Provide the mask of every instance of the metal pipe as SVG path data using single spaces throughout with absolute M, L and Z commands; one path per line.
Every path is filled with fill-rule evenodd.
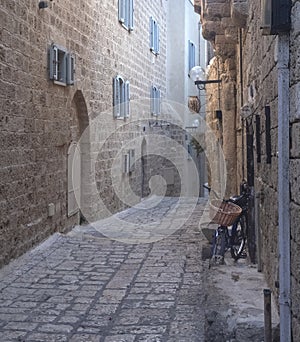
M 241 107 L 245 106 L 244 105 L 243 89 L 244 85 L 243 74 L 243 61 L 242 57 L 243 53 L 242 38 L 242 30 L 240 27 L 239 32 L 239 56 L 240 80 L 240 95 Z M 245 157 L 244 152 L 245 154 L 244 137 L 244 130 L 245 120 L 242 116 L 241 123 L 242 147 L 242 180 L 246 179 L 245 178 Z
M 277 64 L 278 72 L 278 205 L 279 225 L 278 229 L 279 261 L 279 295 L 280 317 L 280 342 L 291 342 L 291 310 L 290 305 L 291 285 L 290 272 L 291 274 L 290 253 L 290 218 L 289 205 L 290 201 L 289 192 L 289 34 L 283 33 L 278 35 L 278 47 L 277 56 L 278 60 Z
M 264 298 L 264 342 L 272 342 L 272 328 L 271 309 L 271 292 L 269 289 L 265 289 L 263 290 Z
M 257 253 L 257 270 L 258 272 L 262 272 L 262 266 L 261 247 L 261 239 L 260 222 L 260 218 L 259 211 L 261 196 L 261 192 L 257 192 L 255 196 L 255 229 L 256 233 Z

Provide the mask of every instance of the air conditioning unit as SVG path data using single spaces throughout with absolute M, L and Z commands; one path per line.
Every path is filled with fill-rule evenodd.
M 282 32 L 286 32 L 290 30 L 291 22 L 290 14 L 291 10 L 291 0 L 261 0 L 261 27 L 263 35 L 276 35 Z

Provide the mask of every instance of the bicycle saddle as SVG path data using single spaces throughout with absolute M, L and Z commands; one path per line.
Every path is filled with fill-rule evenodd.
M 230 201 L 234 203 L 238 203 L 240 201 L 244 198 L 244 195 L 234 195 L 230 197 Z
M 234 195 L 230 197 L 230 202 L 231 202 L 238 205 L 242 207 L 247 203 L 247 196 L 246 198 L 245 194 L 241 194 L 243 195 Z

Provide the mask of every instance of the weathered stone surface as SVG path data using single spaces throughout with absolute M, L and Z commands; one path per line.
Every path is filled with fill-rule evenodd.
M 233 24 L 237 27 L 245 27 L 247 21 L 248 13 L 248 0 L 233 0 L 231 6 L 231 16 Z
M 21 7 L 17 1 L 2 1 L 0 7 L 1 36 L 0 49 L 0 174 L 1 178 L 0 197 L 1 216 L 0 221 L 1 241 L 0 267 L 55 232 L 66 232 L 80 221 L 79 211 L 68 216 L 68 157 L 70 144 L 78 142 L 84 131 L 88 133 L 81 145 L 81 200 L 83 217 L 102 217 L 108 213 L 99 204 L 99 196 L 112 213 L 124 208 L 127 192 L 124 183 L 129 183 L 137 199 L 149 193 L 148 181 L 157 166 L 148 164 L 144 179 L 144 191 L 142 195 L 142 163 L 137 161 L 135 169 L 130 175 L 123 177 L 121 161 L 118 172 L 125 200 L 121 201 L 112 184 L 111 168 L 117 155 L 126 143 L 151 131 L 148 120 L 136 125 L 136 119 L 142 116 L 132 107 L 131 118 L 126 121 L 113 119 L 112 78 L 118 74 L 131 83 L 131 100 L 150 97 L 149 86 L 154 82 L 159 86 L 163 98 L 166 90 L 166 3 L 156 0 L 151 2 L 141 1 L 135 3 L 134 22 L 137 29 L 132 32 L 127 31 L 118 20 L 118 2 L 102 1 L 100 5 L 90 1 L 75 3 L 71 1 L 57 2 L 48 1 L 48 8 L 38 10 L 38 2 L 28 1 Z M 49 78 L 49 47 L 53 42 L 75 55 L 75 84 L 71 86 L 56 85 Z M 154 16 L 160 26 L 160 55 L 155 57 L 149 47 L 149 13 Z M 178 178 L 167 189 L 169 194 L 178 186 Z M 135 144 L 136 154 L 141 154 L 142 144 Z M 182 139 L 181 132 L 174 132 L 175 139 Z M 165 167 L 168 161 L 164 160 L 160 167 Z M 53 215 L 49 215 L 49 204 L 53 211 Z M 100 122 L 92 125 L 97 117 Z
M 1 338 L 11 342 L 16 340 L 46 342 L 68 341 L 89 342 L 153 341 L 224 342 L 225 337 L 234 341 L 260 341 L 263 337 L 263 310 L 262 289 L 266 286 L 262 275 L 244 259 L 234 263 L 226 252 L 225 259 L 226 265 L 210 267 L 207 258 L 209 253 L 204 257 L 203 249 L 211 250 L 199 228 L 199 222 L 205 210 L 206 200 L 202 199 L 198 203 L 189 218 L 185 217 L 181 228 L 171 235 L 154 243 L 127 244 L 106 238 L 91 226 L 78 226 L 66 235 L 57 234 L 38 247 L 0 270 L 0 330 Z M 154 219 L 160 218 L 159 230 L 165 230 L 166 223 L 164 219 L 172 212 L 172 217 L 183 215 L 190 204 L 190 200 L 185 200 L 178 206 L 178 199 L 166 197 L 154 207 L 151 198 L 145 200 L 144 204 L 148 209 L 139 210 L 131 208 L 114 216 L 132 221 L 151 224 Z M 276 313 L 273 317 L 273 323 L 277 322 Z M 208 216 L 203 219 L 207 222 Z
M 259 15 L 261 8 L 260 0 L 254 1 L 232 0 L 230 16 L 225 12 L 217 19 L 217 15 L 222 5 L 218 0 L 206 2 L 202 9 L 201 18 L 206 27 L 205 38 L 212 41 L 216 55 L 219 59 L 219 71 L 222 75 L 222 80 L 229 82 L 236 87 L 235 91 L 228 92 L 228 87 L 221 85 L 222 110 L 227 110 L 226 114 L 232 119 L 239 131 L 234 132 L 222 125 L 222 131 L 211 113 L 218 107 L 218 99 L 220 95 L 217 87 L 207 87 L 207 94 L 210 99 L 207 109 L 207 118 L 221 141 L 223 137 L 224 150 L 228 149 L 227 154 L 229 162 L 237 156 L 236 171 L 231 167 L 231 175 L 237 175 L 238 183 L 241 178 L 247 176 L 246 163 L 247 157 L 245 149 L 245 136 L 246 128 L 240 118 L 233 114 L 246 105 L 250 108 L 249 128 L 254 132 L 254 139 L 253 143 L 255 180 L 254 191 L 263 193 L 259 204 L 260 232 L 262 240 L 262 258 L 263 268 L 274 295 L 278 301 L 278 290 L 274 285 L 278 278 L 278 161 L 278 77 L 277 60 L 278 36 L 263 36 L 260 28 L 261 24 Z M 296 214 L 299 210 L 299 133 L 300 104 L 299 97 L 299 50 L 299 37 L 300 23 L 299 1 L 293 1 L 291 11 L 290 52 L 289 71 L 290 99 L 290 158 L 289 169 L 290 175 L 291 229 L 292 242 L 291 246 L 292 264 L 292 301 L 299 303 L 299 266 L 296 259 L 299 253 L 298 219 Z M 271 163 L 267 164 L 266 143 L 265 106 L 270 106 L 271 124 Z M 211 19 L 214 12 L 214 20 L 221 20 L 223 33 L 215 33 L 212 24 L 207 24 L 207 18 Z M 298 313 L 295 306 L 292 310 L 293 322 L 293 335 L 298 337 L 299 333 Z M 255 131 L 254 115 L 259 115 L 260 119 L 259 131 Z M 226 36 L 227 31 L 227 37 L 242 45 L 229 45 Z M 214 68 L 210 68 L 210 76 L 212 80 L 216 75 Z M 257 147 L 257 141 L 261 141 L 260 152 Z M 237 137 L 236 148 L 231 142 Z M 259 155 L 261 162 L 256 161 Z M 232 107 L 230 111 L 230 101 L 232 101 Z M 242 26 L 243 31 L 237 31 Z M 239 32 L 239 38 L 234 34 Z M 232 136 L 227 136 L 230 131 Z

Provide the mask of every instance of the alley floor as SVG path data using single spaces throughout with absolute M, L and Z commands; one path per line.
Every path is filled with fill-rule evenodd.
M 142 207 L 128 209 L 94 225 L 77 226 L 67 235 L 55 234 L 42 244 L 0 270 L 0 342 L 59 342 L 63 341 L 78 342 L 234 342 L 259 342 L 263 340 L 263 304 L 262 291 L 265 286 L 263 275 L 244 260 L 235 263 L 227 257 L 225 265 L 210 267 L 207 257 L 210 246 L 198 226 L 207 200 L 201 199 L 196 202 L 187 199 L 179 203 L 177 198 L 164 198 L 161 202 L 146 201 Z M 102 234 L 111 231 L 121 236 L 120 241 L 108 237 Z M 143 243 L 147 237 L 155 242 Z M 185 216 L 187 212 L 191 213 L 190 217 Z M 181 228 L 173 231 L 176 226 Z
M 56 234 L 37 248 L 29 252 L 0 271 L 0 342 L 19 341 L 56 341 L 88 342 L 103 341 L 107 342 L 166 341 L 204 341 L 204 313 L 203 306 L 204 294 L 202 290 L 203 274 L 203 266 L 201 260 L 201 235 L 198 229 L 198 223 L 203 207 L 200 202 L 196 207 L 192 215 L 182 228 L 171 235 L 154 243 L 128 244 L 107 238 L 91 226 L 77 227 L 67 235 Z M 161 212 L 165 213 L 174 208 L 176 200 L 166 199 L 161 203 Z M 157 220 L 158 213 L 153 208 L 144 213 L 144 220 Z M 127 217 L 134 219 L 141 217 L 137 210 L 132 209 L 127 212 Z

